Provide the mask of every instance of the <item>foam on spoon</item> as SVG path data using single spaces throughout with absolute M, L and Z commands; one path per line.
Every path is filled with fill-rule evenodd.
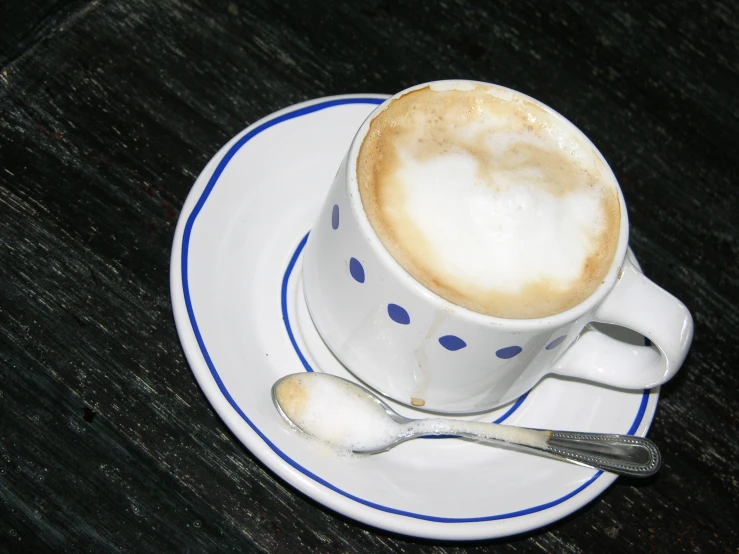
M 384 409 L 361 388 L 345 380 L 322 374 L 305 373 L 287 376 L 276 383 L 274 394 L 281 410 L 294 425 L 307 434 L 342 451 L 368 451 L 378 449 L 390 443 L 399 434 L 401 426 L 388 417 Z

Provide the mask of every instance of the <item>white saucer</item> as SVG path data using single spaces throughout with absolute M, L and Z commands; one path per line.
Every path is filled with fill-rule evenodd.
M 319 99 L 289 107 L 259 121 L 231 140 L 206 166 L 185 202 L 176 230 L 171 261 L 171 295 L 177 328 L 187 359 L 203 391 L 227 425 L 249 450 L 284 480 L 317 501 L 349 517 L 394 532 L 428 538 L 467 540 L 506 536 L 541 527 L 570 514 L 596 497 L 615 480 L 615 476 L 561 462 L 455 439 L 415 440 L 382 454 L 368 457 L 341 457 L 304 439 L 283 422 L 269 397 L 272 384 L 283 375 L 313 369 L 352 378 L 321 342 L 305 310 L 300 275 L 302 246 L 340 162 L 361 122 L 385 96 L 352 95 Z M 658 389 L 633 393 L 549 377 L 514 404 L 474 418 L 526 426 L 580 431 L 646 434 L 657 405 Z M 423 413 L 395 405 L 402 413 L 423 417 Z

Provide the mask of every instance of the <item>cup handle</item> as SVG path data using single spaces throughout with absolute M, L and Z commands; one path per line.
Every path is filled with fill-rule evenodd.
M 693 338 L 693 320 L 687 308 L 676 298 L 646 278 L 627 256 L 617 283 L 592 316 L 591 321 L 613 324 L 631 329 L 647 337 L 656 348 L 626 344 L 595 330 L 584 332 L 552 368 L 552 373 L 595 381 L 620 388 L 635 389 L 650 388 L 664 383 L 673 377 L 685 359 Z

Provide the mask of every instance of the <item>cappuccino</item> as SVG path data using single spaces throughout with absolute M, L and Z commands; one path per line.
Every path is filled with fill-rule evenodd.
M 373 119 L 359 151 L 356 173 L 362 204 L 373 230 L 394 259 L 415 279 L 432 292 L 456 305 L 494 317 L 526 319 L 550 316 L 572 308 L 590 296 L 607 274 L 616 252 L 620 226 L 620 203 L 617 184 L 607 165 L 580 132 L 537 102 L 497 86 L 468 83 L 443 83 L 409 92 L 392 101 Z

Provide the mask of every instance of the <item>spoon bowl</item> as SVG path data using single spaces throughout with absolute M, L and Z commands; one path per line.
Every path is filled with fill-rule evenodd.
M 451 436 L 497 446 L 501 446 L 627 476 L 646 477 L 658 472 L 662 459 L 657 446 L 648 439 L 629 435 L 588 433 L 535 429 L 490 423 L 465 421 L 447 418 L 409 419 L 397 413 L 379 397 L 367 389 L 345 379 L 327 374 L 311 372 L 289 375 L 278 380 L 272 387 L 272 399 L 279 413 L 293 428 L 337 448 L 359 454 L 377 454 L 388 450 L 407 440 L 431 436 Z

